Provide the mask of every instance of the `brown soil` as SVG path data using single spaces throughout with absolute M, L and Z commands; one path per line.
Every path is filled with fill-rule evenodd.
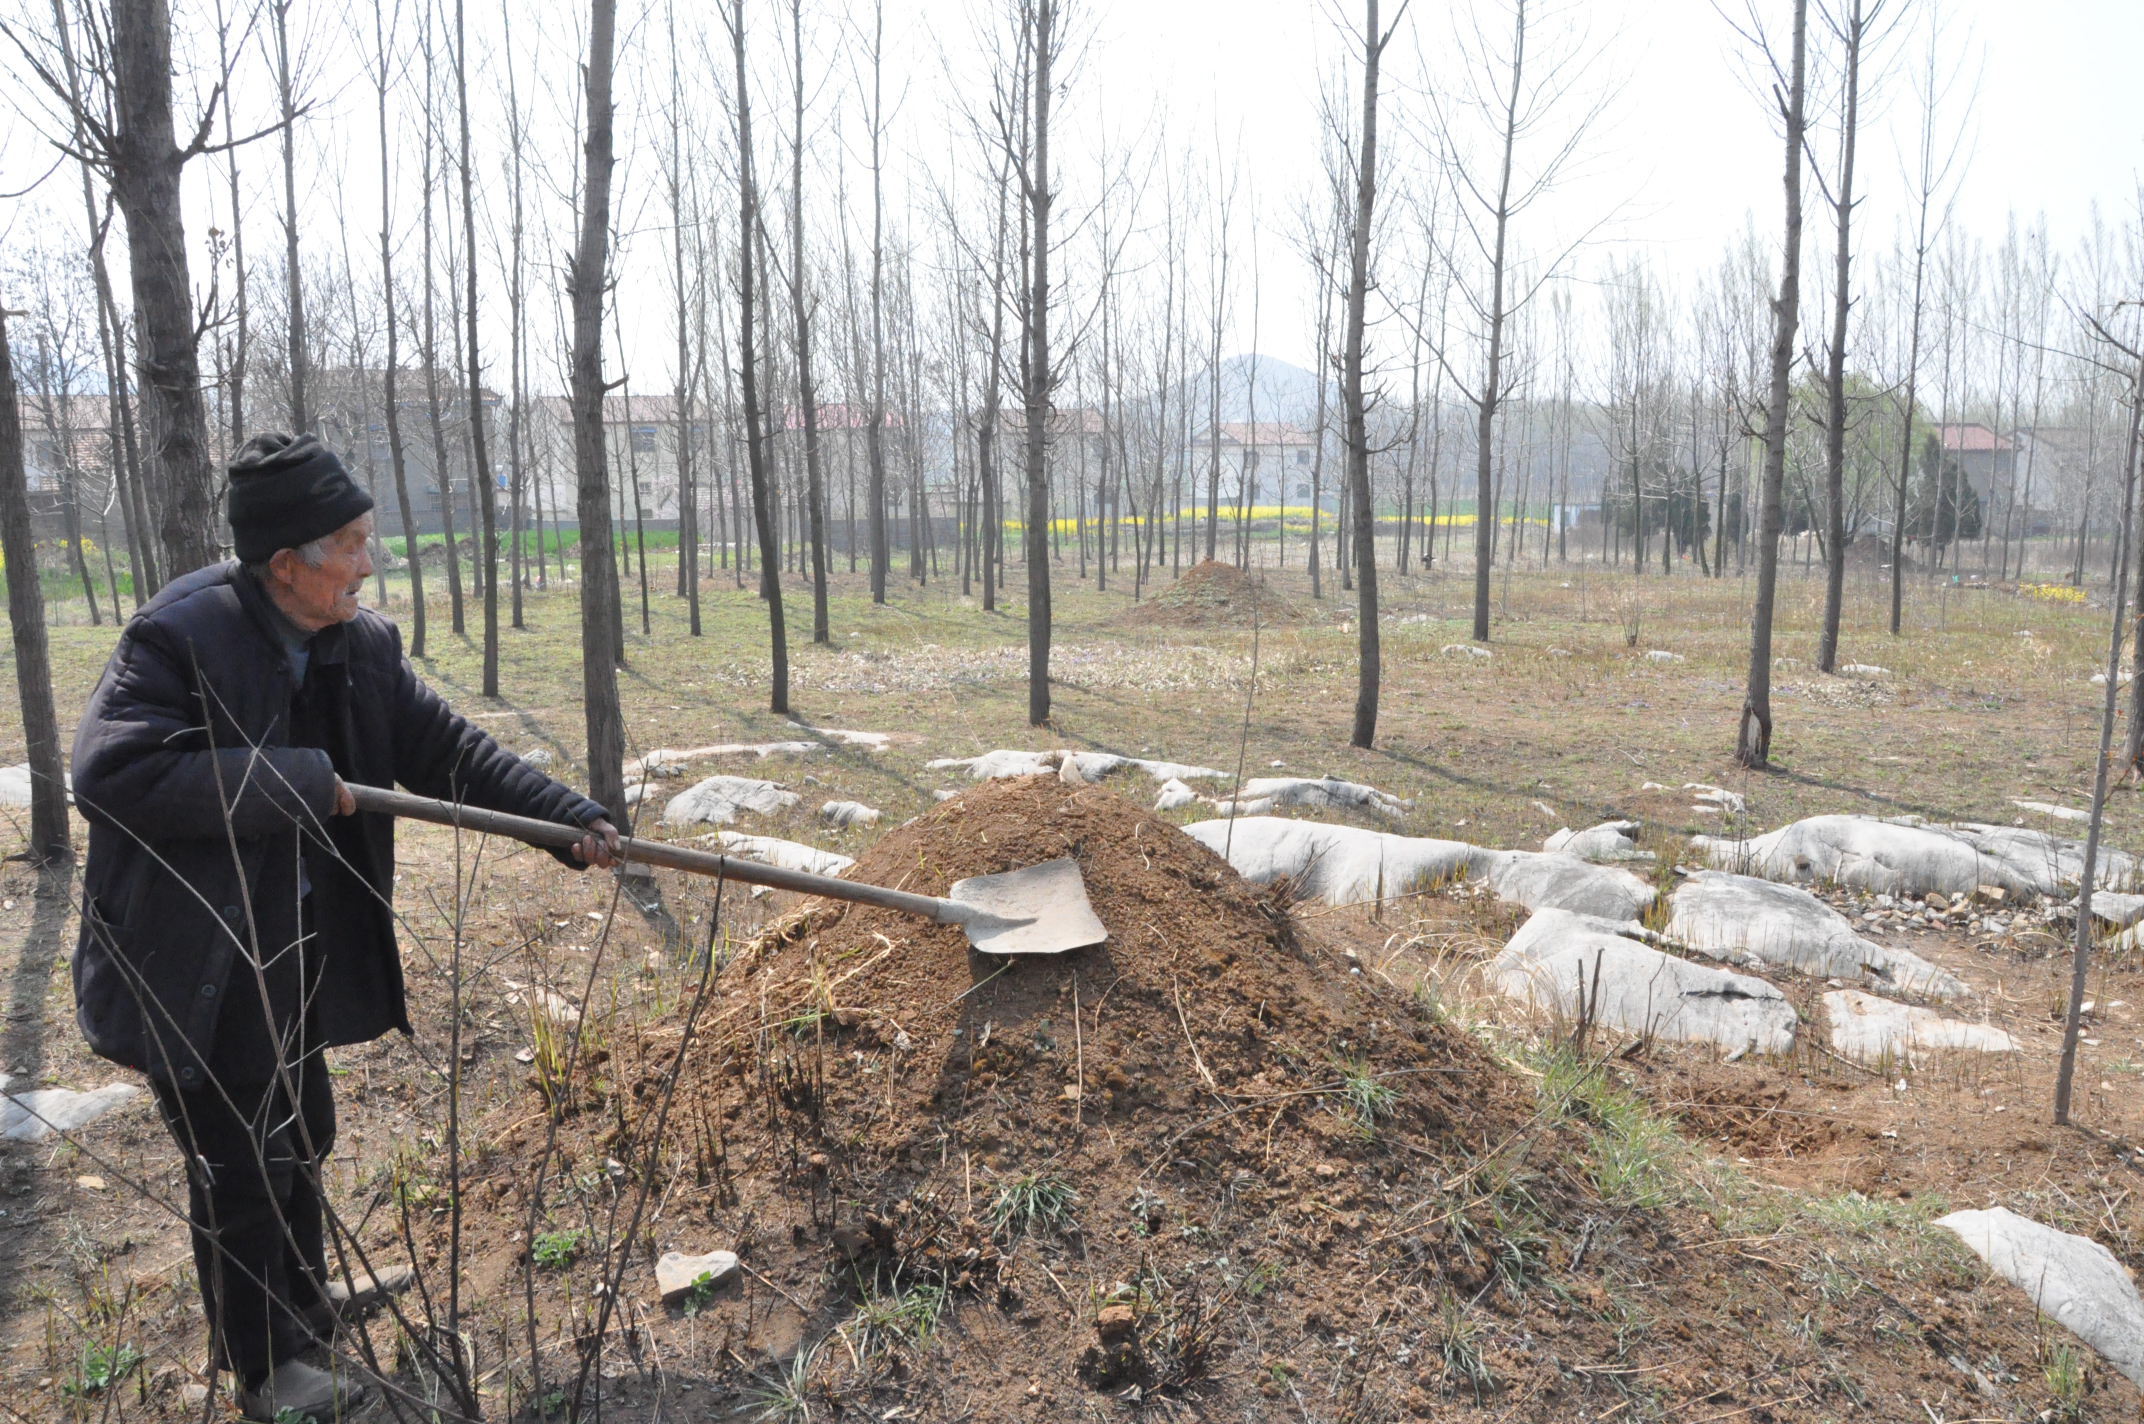
M 549 1174 L 554 1199 L 571 1183 L 602 1182 L 620 1224 L 644 1186 L 649 1206 L 613 1330 L 624 1375 L 604 1390 L 624 1418 L 643 1418 L 684 1381 L 718 1414 L 792 1379 L 831 1417 L 1108 1419 L 1139 1403 L 1182 1417 L 1538 1420 L 1694 1417 L 1909 1419 L 1914 1399 L 1962 1409 L 1977 1397 L 1969 1354 L 2026 1366 L 1987 1387 L 2034 1398 L 2034 1318 L 1960 1252 L 1919 1261 L 1889 1233 L 1842 1257 L 1836 1239 L 1802 1241 L 1790 1222 L 1756 1236 L 1665 1200 L 1604 1197 L 1585 1168 L 1587 1112 L 1545 1112 L 1536 1091 L 1367 967 L 1338 938 L 1362 927 L 1302 920 L 1171 827 L 1109 792 L 1028 776 L 981 785 L 880 839 L 851 876 L 938 895 L 954 880 L 1072 854 L 1112 940 L 1061 958 L 1003 962 L 972 954 L 959 932 L 878 910 L 808 904 L 752 945 L 716 979 L 688 1048 L 679 1012 L 593 1055 Z M 1852 1154 L 1871 1136 L 1812 1111 L 1809 1099 L 1698 1066 L 1600 1068 L 1624 1076 L 1728 1155 L 1769 1161 Z M 518 1104 L 474 1193 L 491 1207 L 472 1227 L 477 1294 L 520 1303 L 520 1223 L 543 1132 L 532 1097 Z M 661 1250 L 736 1249 L 748 1270 L 693 1313 L 647 1313 L 646 1261 Z M 586 1284 L 539 1294 L 546 1338 L 590 1329 Z M 929 1338 L 904 1337 L 902 1304 L 936 1312 Z M 1018 1202 L 1059 1191 L 1062 1209 L 1023 1219 Z M 1346 1092 L 1351 1077 L 1379 1098 L 1367 1123 Z
M 1300 622 L 1305 616 L 1301 608 L 1269 585 L 1263 576 L 1217 560 L 1206 560 L 1187 570 L 1167 588 L 1129 609 L 1124 617 L 1140 623 L 1198 627 L 1221 625 L 1249 627 L 1255 620 L 1267 624 Z

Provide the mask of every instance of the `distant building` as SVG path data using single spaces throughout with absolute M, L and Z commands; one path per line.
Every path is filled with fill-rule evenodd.
M 1936 428 L 1943 452 L 1965 476 L 1979 500 L 1985 518 L 2000 518 L 1997 512 L 2009 506 L 2017 464 L 2017 441 L 1981 423 L 1941 424 Z
M 1218 451 L 1223 496 L 1255 506 L 1299 503 L 1311 499 L 1311 476 L 1317 443 L 1315 437 L 1294 424 L 1282 422 L 1222 423 L 1193 439 L 1191 468 L 1202 481 L 1211 467 L 1214 452 Z

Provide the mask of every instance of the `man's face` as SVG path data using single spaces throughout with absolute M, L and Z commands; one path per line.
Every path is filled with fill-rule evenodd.
M 279 550 L 270 561 L 271 584 L 278 606 L 297 626 L 310 632 L 355 618 L 359 608 L 359 593 L 374 570 L 368 547 L 373 525 L 372 516 L 366 513 L 325 538 L 326 556 L 317 568 L 309 565 L 292 549 Z

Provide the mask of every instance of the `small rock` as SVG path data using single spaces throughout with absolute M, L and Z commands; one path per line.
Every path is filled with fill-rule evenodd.
M 718 1284 L 738 1269 L 741 1260 L 735 1252 L 715 1251 L 700 1255 L 688 1255 L 677 1252 L 664 1253 L 656 1262 L 656 1278 L 659 1293 L 664 1305 L 676 1304 L 704 1280 L 712 1284 Z
M 532 767 L 548 767 L 554 763 L 553 753 L 547 748 L 535 747 L 521 753 L 519 758 Z
M 1974 892 L 1976 898 L 1987 904 L 2000 904 L 2005 901 L 2007 893 L 2003 886 L 1982 883 Z
M 1122 1303 L 1103 1306 L 1096 1318 L 1097 1334 L 1104 1344 L 1113 1344 L 1130 1335 L 1136 1325 L 1136 1314 L 1133 1305 Z
M 76 1185 L 86 1190 L 101 1192 L 106 1190 L 108 1185 L 103 1176 L 93 1175 L 79 1175 L 75 1179 Z
M 1929 909 L 1937 911 L 1946 911 L 1950 908 L 1951 902 L 1948 896 L 1939 891 L 1931 891 L 1925 897 L 1925 902 Z

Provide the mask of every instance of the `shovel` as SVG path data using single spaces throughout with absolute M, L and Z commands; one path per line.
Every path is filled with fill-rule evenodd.
M 1056 954 L 1105 942 L 1108 934 L 1091 906 L 1077 862 L 1067 857 L 1017 870 L 956 881 L 944 899 L 788 869 L 650 840 L 620 837 L 620 859 L 889 909 L 961 927 L 975 950 L 996 955 Z M 375 787 L 349 785 L 358 809 L 498 835 L 541 846 L 571 848 L 587 833 L 571 826 L 456 804 Z

